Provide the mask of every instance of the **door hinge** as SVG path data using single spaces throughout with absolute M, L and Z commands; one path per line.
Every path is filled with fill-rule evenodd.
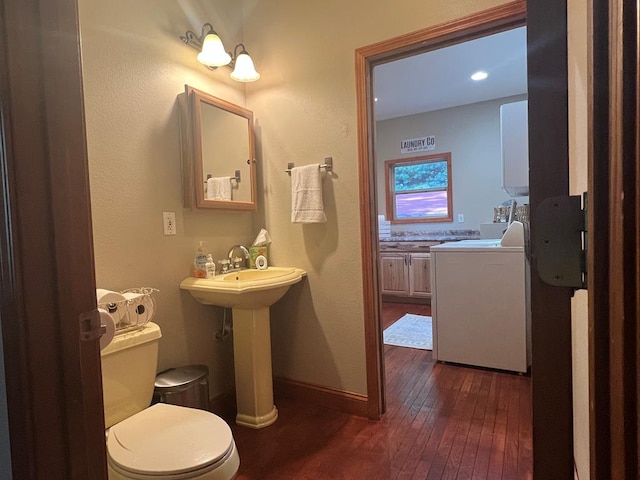
M 81 313 L 79 317 L 80 333 L 80 340 L 84 342 L 98 340 L 106 331 L 106 326 L 101 324 L 100 314 L 97 309 L 89 312 Z
M 587 191 L 582 195 L 553 197 L 544 200 L 537 208 L 535 222 L 535 241 L 533 252 L 535 257 L 537 272 L 541 279 L 549 285 L 579 289 L 585 289 L 587 285 L 586 258 L 587 240 Z

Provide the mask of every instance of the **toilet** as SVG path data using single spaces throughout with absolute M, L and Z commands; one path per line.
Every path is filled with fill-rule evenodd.
M 157 365 L 158 345 L 161 334 L 159 325 L 149 322 L 138 330 L 117 335 L 101 352 L 108 467 L 108 479 L 113 480 L 186 480 L 229 480 L 235 478 L 240 461 L 231 430 L 227 423 L 218 416 L 203 410 L 161 403 L 149 406 L 152 398 Z

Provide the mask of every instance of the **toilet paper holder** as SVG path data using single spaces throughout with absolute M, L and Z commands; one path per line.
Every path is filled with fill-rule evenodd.
M 102 302 L 98 301 L 98 307 L 107 311 L 114 319 L 116 326 L 116 335 L 132 330 L 141 328 L 155 316 L 155 301 L 152 295 L 160 290 L 150 287 L 137 287 L 123 290 L 119 292 L 113 292 L 120 295 L 119 299 L 109 298 L 110 301 Z

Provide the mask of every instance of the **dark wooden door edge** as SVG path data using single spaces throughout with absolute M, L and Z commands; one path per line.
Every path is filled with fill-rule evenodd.
M 540 0 L 529 4 L 527 21 L 528 43 L 530 201 L 532 214 L 531 245 L 535 245 L 538 232 L 535 215 L 538 205 L 548 197 L 567 195 L 569 190 L 568 145 L 568 74 L 567 51 L 567 7 L 565 1 L 551 0 Z M 535 263 L 537 253 L 534 249 L 531 253 L 532 343 L 532 368 L 534 475 L 536 479 L 573 478 L 573 424 L 571 318 L 570 289 L 554 287 L 542 283 L 536 272 Z
M 98 341 L 79 342 L 79 314 L 96 309 L 91 227 L 77 10 L 77 0 L 4 0 L 0 6 L 0 63 L 3 149 L 1 198 L 3 227 L 0 233 L 1 295 L 0 313 L 6 369 L 7 405 L 9 416 L 10 444 L 14 478 L 37 478 L 94 479 L 107 478 Z
M 590 135 L 592 139 L 589 154 L 589 182 L 590 202 L 588 214 L 588 229 L 591 240 L 587 253 L 589 304 L 589 380 L 590 402 L 590 466 L 591 478 L 595 480 L 603 480 L 608 477 L 611 469 L 611 459 L 610 448 L 611 442 L 608 413 L 610 409 L 609 392 L 609 336 L 608 321 L 609 309 L 608 305 L 609 291 L 608 257 L 609 245 L 609 166 L 608 162 L 609 82 L 608 21 L 609 0 L 593 0 L 589 27 L 593 44 L 590 57 L 591 85 L 590 95 L 592 102 L 589 128 L 590 132 L 599 131 L 603 133 L 597 137 Z M 597 245 L 597 255 L 593 245 Z
M 594 0 L 592 4 L 591 27 L 593 42 L 592 56 L 593 102 L 592 140 L 590 162 L 591 215 L 589 228 L 593 238 L 587 259 L 592 273 L 590 280 L 590 378 L 591 478 L 596 480 L 613 479 L 634 479 L 639 477 L 638 450 L 640 442 L 638 389 L 640 384 L 639 356 L 640 272 L 640 165 L 640 78 L 638 72 L 638 4 L 619 0 Z

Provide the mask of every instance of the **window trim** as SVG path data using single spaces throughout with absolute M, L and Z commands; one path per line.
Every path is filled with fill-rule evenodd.
M 384 161 L 385 171 L 385 191 L 387 216 L 392 224 L 438 223 L 442 223 L 453 222 L 453 192 L 452 181 L 451 158 L 451 152 L 433 154 L 414 157 L 390 160 Z M 392 186 L 395 178 L 393 169 L 397 166 L 403 166 L 415 163 L 433 163 L 443 160 L 447 162 L 447 210 L 448 214 L 446 217 L 407 219 L 397 219 L 395 213 L 395 202 L 396 194 L 395 190 Z

